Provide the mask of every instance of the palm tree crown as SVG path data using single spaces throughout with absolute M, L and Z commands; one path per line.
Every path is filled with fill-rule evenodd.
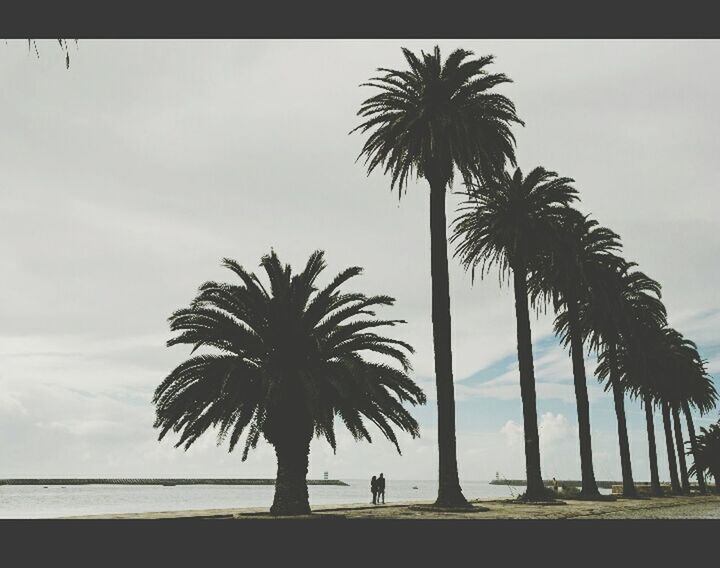
M 482 277 L 493 265 L 497 265 L 503 274 L 535 260 L 546 250 L 570 204 L 577 199 L 577 191 L 569 185 L 573 179 L 562 177 L 541 167 L 537 167 L 524 177 L 518 167 L 512 176 L 506 172 L 497 177 L 483 182 L 481 186 L 471 184 L 468 192 L 469 200 L 460 206 L 451 241 L 459 241 L 455 252 L 465 267 L 474 271 L 479 265 Z
M 528 285 L 533 303 L 542 303 L 551 299 L 556 312 L 566 308 L 569 300 L 583 301 L 587 296 L 594 272 L 599 265 L 605 265 L 621 248 L 620 237 L 613 231 L 600 225 L 597 221 L 573 208 L 568 208 L 559 218 L 559 226 L 557 231 L 551 234 L 553 241 L 535 261 Z
M 421 52 L 420 58 L 404 47 L 403 53 L 410 69 L 401 71 L 383 68 L 378 69 L 383 75 L 372 79 L 363 85 L 378 88 L 381 92 L 365 101 L 357 114 L 366 120 L 352 131 L 371 131 L 360 154 L 365 156 L 369 173 L 382 163 L 392 175 L 391 187 L 404 188 L 410 176 L 416 174 L 429 180 L 434 177 L 442 185 L 452 180 L 454 167 L 458 168 L 464 180 L 469 181 L 472 177 L 497 173 L 503 168 L 506 159 L 515 164 L 514 137 L 510 129 L 511 123 L 523 124 L 516 114 L 514 104 L 505 96 L 487 91 L 497 85 L 512 81 L 503 74 L 488 73 L 485 68 L 494 61 L 491 55 L 469 60 L 472 52 L 460 49 L 454 51 L 443 63 L 439 48 L 435 47 L 432 53 Z
M 666 311 L 661 299 L 661 288 L 659 283 L 640 271 L 635 269 L 637 265 L 614 255 L 606 255 L 602 262 L 594 263 L 595 268 L 589 288 L 588 298 L 580 305 L 580 319 L 583 330 L 583 336 L 587 339 L 590 349 L 600 351 L 611 344 L 616 349 L 620 343 L 621 337 L 629 337 L 633 330 L 633 326 L 639 323 L 661 329 L 666 324 Z M 567 317 L 561 313 L 556 320 L 556 331 L 563 336 L 567 335 L 568 327 Z

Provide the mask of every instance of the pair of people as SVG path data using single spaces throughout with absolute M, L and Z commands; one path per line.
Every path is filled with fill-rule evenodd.
M 386 503 L 385 502 L 385 479 L 382 472 L 381 474 L 380 472 L 379 477 L 373 476 L 371 479 L 371 486 L 372 500 L 373 504 L 379 504 L 382 498 L 382 504 Z

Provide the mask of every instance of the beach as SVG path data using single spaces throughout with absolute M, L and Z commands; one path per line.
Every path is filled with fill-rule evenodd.
M 313 515 L 293 517 L 299 519 L 315 518 L 320 519 L 436 520 L 445 519 L 451 520 L 554 519 L 720 519 L 720 494 L 634 499 L 621 498 L 611 501 L 591 501 L 569 500 L 548 504 L 527 504 L 508 499 L 477 499 L 472 501 L 472 511 L 445 511 L 433 509 L 430 501 L 411 501 L 374 506 L 370 505 L 328 505 L 313 507 Z M 274 519 L 265 508 L 242 508 L 177 511 L 72 517 L 78 519 L 183 519 L 270 520 Z

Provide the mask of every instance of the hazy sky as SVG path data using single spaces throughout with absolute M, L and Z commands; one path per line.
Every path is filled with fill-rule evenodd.
M 272 246 L 284 261 L 300 267 L 315 248 L 328 251 L 323 283 L 346 266 L 361 265 L 366 273 L 351 284 L 367 292 L 392 294 L 398 303 L 382 315 L 409 320 L 396 334 L 415 345 L 414 376 L 430 396 L 428 405 L 415 412 L 421 424 L 420 440 L 402 439 L 403 456 L 377 435 L 373 444 L 355 442 L 341 430 L 336 454 L 323 442 L 312 443 L 310 477 L 364 478 L 382 470 L 388 478 L 429 479 L 437 477 L 436 420 L 430 311 L 428 186 L 413 183 L 400 201 L 381 172 L 368 177 L 356 158 L 364 138 L 347 134 L 358 122 L 355 111 L 372 90 L 359 87 L 379 67 L 404 67 L 400 46 L 429 50 L 438 42 L 445 55 L 457 46 L 497 57 L 492 67 L 515 80 L 500 90 L 514 101 L 526 127 L 516 127 L 519 164 L 525 171 L 540 165 L 576 180 L 584 210 L 622 235 L 626 256 L 661 282 L 671 324 L 697 342 L 713 373 L 720 374 L 719 209 L 720 81 L 712 63 L 720 56 L 719 41 L 126 41 L 82 41 L 72 47 L 69 71 L 56 42 L 39 41 L 39 61 L 21 40 L 0 44 L 0 477 L 51 476 L 204 476 L 271 477 L 276 472 L 273 449 L 264 443 L 244 463 L 208 435 L 187 452 L 157 440 L 151 396 L 158 383 L 190 353 L 185 347 L 166 348 L 169 313 L 186 305 L 204 280 L 233 278 L 219 263 L 227 255 L 253 270 Z M 495 274 L 472 285 L 469 276 L 451 261 L 451 292 L 460 478 L 524 477 L 521 406 L 515 350 L 515 321 L 511 290 L 499 287 Z M 547 477 L 580 478 L 571 360 L 551 336 L 551 314 L 533 321 L 543 474 Z M 621 478 L 612 400 L 589 373 L 595 466 L 598 479 Z M 627 402 L 635 479 L 648 479 L 647 447 L 641 406 Z M 662 478 L 668 478 L 660 417 L 656 424 Z M 452 215 L 458 198 L 450 195 L 447 209 Z M 718 419 L 716 411 L 695 425 Z

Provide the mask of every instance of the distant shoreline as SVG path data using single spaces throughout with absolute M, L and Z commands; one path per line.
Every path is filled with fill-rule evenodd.
M 275 479 L 268 479 L 202 478 L 45 478 L 15 478 L 11 479 L 0 479 L 0 486 L 7 485 L 45 486 L 54 485 L 150 485 L 156 486 L 193 485 L 275 485 Z M 308 480 L 307 485 L 315 485 L 348 486 L 349 484 L 339 480 Z

